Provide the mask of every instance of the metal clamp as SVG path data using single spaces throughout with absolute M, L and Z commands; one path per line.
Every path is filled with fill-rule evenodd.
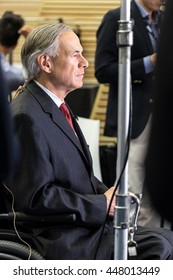
M 134 241 L 134 236 L 135 232 L 137 229 L 137 222 L 140 209 L 140 201 L 142 197 L 142 195 L 140 194 L 136 195 L 133 193 L 129 192 L 129 194 L 131 198 L 130 204 L 136 204 L 135 210 L 132 218 L 129 223 L 129 232 L 128 248 L 128 252 L 130 257 L 135 257 L 137 254 L 137 244 L 135 240 Z

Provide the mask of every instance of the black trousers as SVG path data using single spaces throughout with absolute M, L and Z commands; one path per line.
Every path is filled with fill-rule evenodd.
M 150 228 L 138 226 L 138 228 L 135 234 L 134 239 L 137 243 L 137 255 L 134 259 L 143 260 L 172 260 L 173 258 L 173 231 L 167 229 L 161 228 Z
M 38 250 L 45 259 L 49 259 L 51 260 L 55 259 L 72 260 L 82 259 L 91 260 L 97 259 L 98 260 L 103 260 L 114 259 L 114 249 L 116 245 L 114 246 L 115 239 L 114 232 L 114 228 L 106 224 L 106 230 L 102 236 L 101 241 L 99 248 L 97 246 L 96 239 L 94 235 L 94 242 L 92 245 L 91 239 L 83 238 L 85 232 L 86 234 L 86 238 L 89 234 L 89 237 L 93 235 L 93 231 L 97 231 L 98 241 L 100 237 L 101 230 L 86 228 L 82 228 L 74 227 L 70 232 L 68 227 L 62 229 L 61 227 L 51 228 L 47 230 L 42 232 L 41 237 L 38 229 L 38 235 L 33 238 L 34 243 L 29 242 L 33 248 Z M 143 260 L 173 260 L 173 231 L 163 228 L 150 228 L 138 226 L 136 233 L 135 231 L 134 239 L 137 244 L 137 254 L 134 258 L 129 257 L 128 259 Z M 71 246 L 70 240 L 65 242 L 61 244 L 57 242 L 59 235 L 59 230 L 62 233 L 64 229 L 64 234 L 71 236 L 71 231 L 80 229 L 79 230 L 81 233 L 82 238 L 79 238 L 79 242 L 74 247 L 73 240 L 72 241 L 73 246 Z M 88 247 L 90 243 L 92 246 Z M 96 252 L 96 246 L 98 249 Z

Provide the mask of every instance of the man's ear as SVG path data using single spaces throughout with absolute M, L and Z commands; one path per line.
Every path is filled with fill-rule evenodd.
M 43 55 L 39 55 L 37 59 L 38 63 L 39 64 L 41 69 L 47 73 L 50 73 L 51 71 L 51 62 L 50 57 L 46 54 L 41 54 Z

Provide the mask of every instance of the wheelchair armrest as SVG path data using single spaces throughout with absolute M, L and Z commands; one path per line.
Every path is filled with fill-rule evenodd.
M 76 214 L 66 214 L 68 213 L 63 214 L 59 214 L 43 215 L 37 215 L 19 212 L 14 212 L 16 213 L 10 212 L 8 213 L 4 213 L 0 214 L 0 220 L 11 221 L 13 221 L 15 217 L 16 222 L 29 223 L 37 222 L 42 224 L 43 223 L 52 223 L 67 224 L 76 222 Z

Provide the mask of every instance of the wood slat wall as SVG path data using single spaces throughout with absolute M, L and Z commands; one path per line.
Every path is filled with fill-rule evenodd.
M 27 1 L 21 0 L 1 0 L 0 3 L 0 15 L 1 15 L 6 11 L 12 11 L 15 13 L 17 13 L 23 15 L 24 17 L 29 16 L 38 16 L 39 14 L 41 2 L 41 0 L 31 0 Z
M 108 84 L 101 84 L 98 89 L 97 95 L 91 111 L 90 118 L 93 119 L 100 120 L 100 145 L 116 145 L 117 141 L 117 138 L 113 137 L 107 137 L 102 134 L 104 134 L 104 130 L 106 117 L 106 112 L 108 97 L 108 88 L 109 88 Z

